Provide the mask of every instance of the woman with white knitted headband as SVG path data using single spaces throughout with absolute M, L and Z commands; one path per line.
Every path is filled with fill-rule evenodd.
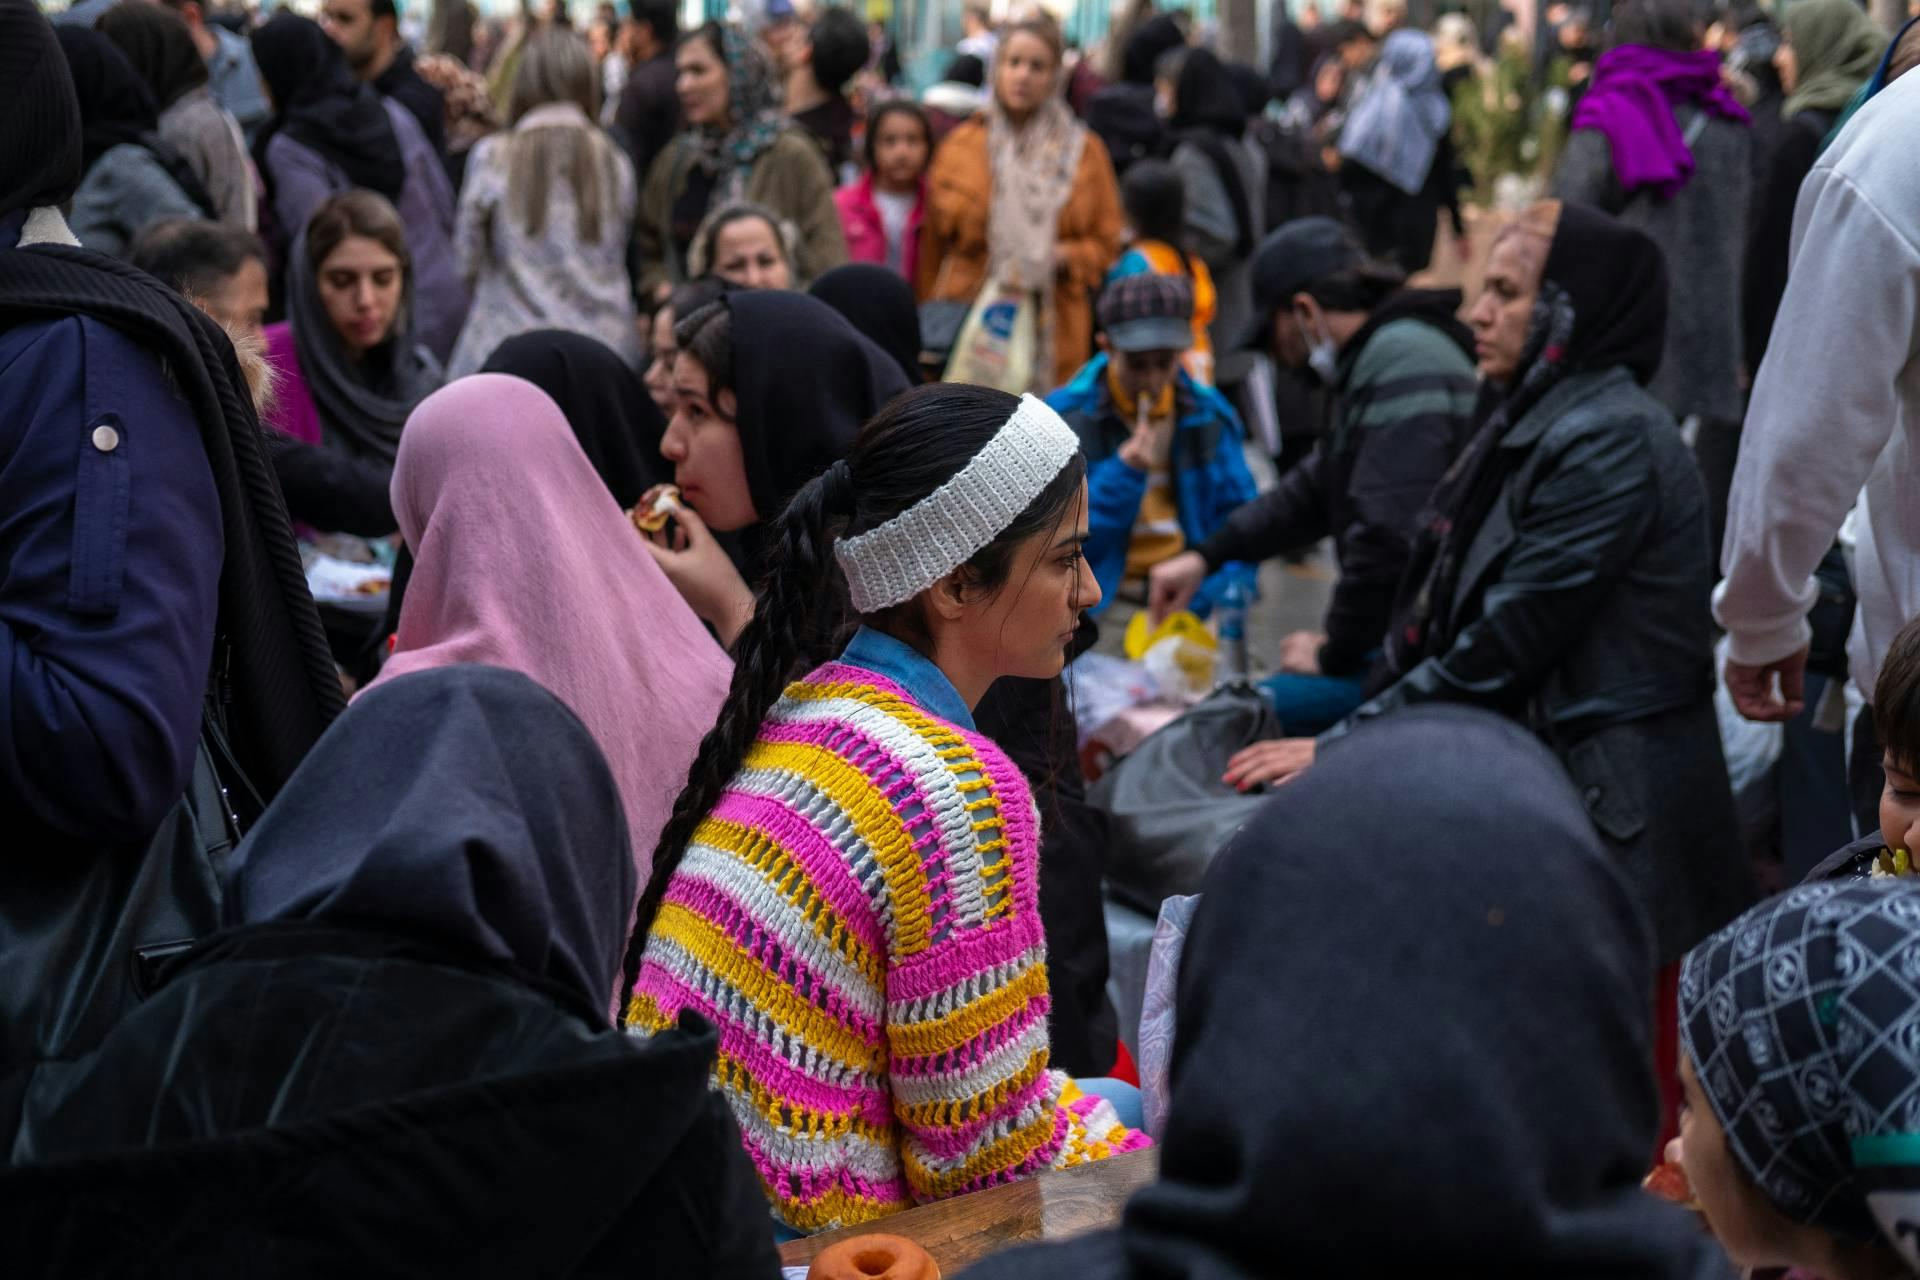
M 1039 817 L 1023 774 L 973 726 L 972 710 L 996 678 L 1057 675 L 1080 614 L 1100 598 L 1080 548 L 1087 535 L 1084 466 L 1073 432 L 1042 401 L 952 384 L 898 397 L 864 427 L 845 458 L 802 487 L 771 529 L 770 570 L 736 647 L 733 687 L 661 838 L 627 955 L 627 1026 L 646 1036 L 692 1013 L 720 1028 L 714 1086 L 730 1103 L 779 1223 L 805 1233 L 867 1221 L 909 1206 L 1145 1145 L 1108 1104 L 1049 1067 L 1047 954 L 1037 905 Z M 850 637 L 811 632 L 820 601 L 844 591 L 860 624 Z

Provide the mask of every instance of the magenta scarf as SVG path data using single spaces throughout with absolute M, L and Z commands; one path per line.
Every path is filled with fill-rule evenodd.
M 1689 104 L 1718 118 L 1748 124 L 1751 117 L 1721 81 L 1719 54 L 1712 51 L 1676 52 L 1638 45 L 1622 45 L 1603 54 L 1596 63 L 1592 84 L 1573 114 L 1572 127 L 1598 130 L 1608 138 L 1615 175 L 1626 195 L 1650 187 L 1661 200 L 1670 199 L 1684 187 L 1696 168 L 1675 113 L 1677 107 Z

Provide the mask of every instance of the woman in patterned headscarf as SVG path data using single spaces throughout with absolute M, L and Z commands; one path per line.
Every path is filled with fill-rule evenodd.
M 821 151 L 806 133 L 784 120 L 774 93 L 771 68 L 751 41 L 734 27 L 712 22 L 683 38 L 676 52 L 676 86 L 687 127 L 655 160 L 646 177 L 636 230 L 641 287 L 659 299 L 672 285 L 686 281 L 688 249 L 710 208 L 743 200 L 767 207 L 799 229 L 797 274 L 808 280 L 846 261 L 846 247 L 834 200 L 834 178 Z
M 1684 961 L 1679 992 L 1682 1070 L 1689 1108 L 1669 1158 L 1678 1158 L 1713 1231 L 1736 1262 L 1745 1267 L 1797 1266 L 1837 1280 L 1920 1274 L 1920 912 L 1920 885 L 1904 877 L 1805 885 L 1751 911 L 1695 949 Z

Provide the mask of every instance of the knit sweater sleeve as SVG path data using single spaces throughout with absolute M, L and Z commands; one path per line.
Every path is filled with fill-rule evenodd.
M 723 798 L 690 840 L 653 924 L 625 1020 L 640 1035 L 669 1026 L 691 1008 L 721 1032 L 714 1086 L 726 1097 L 777 1218 L 808 1233 L 866 1222 L 908 1206 L 1147 1143 L 1120 1127 L 1107 1104 L 1076 1096 L 1070 1083 L 1048 1069 L 1048 988 L 1037 898 L 1037 815 L 1022 776 L 993 745 L 923 711 L 896 686 L 858 668 L 832 663 L 790 687 L 772 711 Z
M 1109 1103 L 1079 1094 L 1065 1075 L 1049 1068 L 1048 1017 L 1050 998 L 1038 898 L 1038 813 L 1023 775 L 998 748 L 982 737 L 951 730 L 938 749 L 950 778 L 926 788 L 928 822 L 919 876 L 901 881 L 892 906 L 897 928 L 887 993 L 887 1041 L 893 1112 L 902 1130 L 902 1164 L 910 1193 L 924 1203 L 1147 1145 L 1146 1137 L 1120 1127 Z

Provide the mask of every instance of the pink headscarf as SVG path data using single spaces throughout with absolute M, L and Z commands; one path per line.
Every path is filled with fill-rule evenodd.
M 715 723 L 729 686 L 732 665 L 661 571 L 583 453 L 561 410 L 547 394 L 522 378 L 479 373 L 456 381 L 421 401 L 405 424 L 391 484 L 393 509 L 416 564 L 403 601 L 395 650 L 375 684 L 410 672 L 462 663 L 490 664 L 522 672 L 553 692 L 583 721 L 598 743 L 623 794 L 636 867 L 645 884 L 652 852 L 705 733 Z

